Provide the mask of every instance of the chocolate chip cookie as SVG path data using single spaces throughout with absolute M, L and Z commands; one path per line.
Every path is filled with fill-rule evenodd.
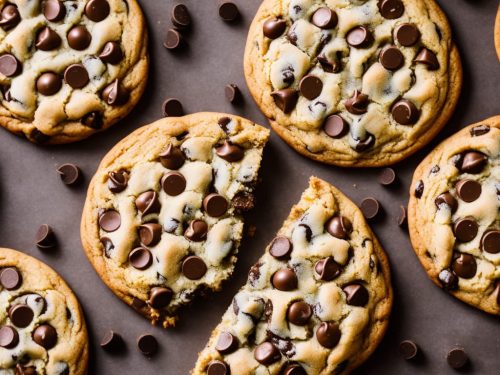
M 10 249 L 0 248 L 0 362 L 0 373 L 21 375 L 25 374 L 82 375 L 86 374 L 88 358 L 88 342 L 86 326 L 78 301 L 71 290 L 58 274 L 46 265 L 36 259 L 24 254 Z
M 254 98 L 274 129 L 291 147 L 311 159 L 340 166 L 369 167 L 389 165 L 400 161 L 425 145 L 441 130 L 451 115 L 461 90 L 462 70 L 458 52 L 451 38 L 450 28 L 445 16 L 434 0 L 359 0 L 355 1 L 293 0 L 265 0 L 258 11 L 249 32 L 244 61 L 247 83 Z
M 139 129 L 117 144 L 103 160 L 89 187 L 81 228 L 82 241 L 89 259 L 104 282 L 125 302 L 156 324 L 166 327 L 174 325 L 178 309 L 192 300 L 196 295 L 208 290 L 219 290 L 222 282 L 232 274 L 243 231 L 242 213 L 254 207 L 255 202 L 254 193 L 264 147 L 269 137 L 269 130 L 237 116 L 212 113 L 199 113 L 179 118 L 166 118 Z
M 409 212 L 409 226 L 412 244 L 424 268 L 435 283 L 459 299 L 475 307 L 495 315 L 500 315 L 500 115 L 467 127 L 446 140 L 427 156 L 415 172 L 410 193 Z
M 200 355 L 193 374 L 197 375 L 236 374 L 240 375 L 261 374 L 347 374 L 366 360 L 380 342 L 387 328 L 393 298 L 390 280 L 388 261 L 384 252 L 359 210 L 350 200 L 330 184 L 316 178 L 311 178 L 309 187 L 261 258 L 250 270 L 247 284 L 237 293 L 219 325 L 213 332 L 209 342 Z
M 80 140 L 109 127 L 128 114 L 137 103 L 145 88 L 148 69 L 147 34 L 142 12 L 136 0 L 80 0 L 70 1 L 48 0 L 12 0 L 0 2 L 0 125 L 14 133 L 26 136 L 32 142 L 48 144 L 68 143 Z

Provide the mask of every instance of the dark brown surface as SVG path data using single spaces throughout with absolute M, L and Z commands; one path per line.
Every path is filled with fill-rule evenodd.
M 263 182 L 258 191 L 257 208 L 247 216 L 247 222 L 257 227 L 255 236 L 244 241 L 235 275 L 222 292 L 186 308 L 177 327 L 166 331 L 151 325 L 111 293 L 94 272 L 84 255 L 79 238 L 79 222 L 88 183 L 100 160 L 113 145 L 133 130 L 162 116 L 162 103 L 168 97 L 178 97 L 187 113 L 206 110 L 239 114 L 267 125 L 249 96 L 242 73 L 242 60 L 247 28 L 260 2 L 256 0 L 235 0 L 243 17 L 235 23 L 226 23 L 219 17 L 217 0 L 185 0 L 193 19 L 193 28 L 184 34 L 188 46 L 182 51 L 168 52 L 162 45 L 167 29 L 172 27 L 169 14 L 175 1 L 143 0 L 143 4 L 151 34 L 151 77 L 145 96 L 132 115 L 110 130 L 78 144 L 59 147 L 38 147 L 5 131 L 0 131 L 0 245 L 19 249 L 43 260 L 57 270 L 70 284 L 82 303 L 90 331 L 91 359 L 89 374 L 148 374 L 182 375 L 188 373 L 235 292 L 245 281 L 250 266 L 259 258 L 307 184 L 307 180 L 312 173 L 334 184 L 357 203 L 367 196 L 374 196 L 384 208 L 384 214 L 371 224 L 390 257 L 395 293 L 395 304 L 387 337 L 366 365 L 358 370 L 356 374 L 456 374 L 446 363 L 447 352 L 455 346 L 464 347 L 472 362 L 461 372 L 485 375 L 496 374 L 500 365 L 500 320 L 476 310 L 448 296 L 429 281 L 412 250 L 406 233 L 394 222 L 401 204 L 406 205 L 408 188 L 413 170 L 431 148 L 460 128 L 499 113 L 498 98 L 500 94 L 500 68 L 493 45 L 493 26 L 498 2 L 491 0 L 440 0 L 453 25 L 457 43 L 463 56 L 465 84 L 457 112 L 450 123 L 432 145 L 395 167 L 399 182 L 391 187 L 380 186 L 377 181 L 380 170 L 353 170 L 321 165 L 300 156 L 289 148 L 274 134 L 266 150 L 262 172 Z M 84 175 L 84 184 L 71 188 L 62 184 L 56 170 L 62 163 L 77 163 Z M 42 223 L 50 224 L 59 240 L 58 247 L 42 252 L 32 243 L 37 230 Z M 121 333 L 127 345 L 122 354 L 109 354 L 99 347 L 101 336 L 109 328 Z M 158 354 L 149 360 L 136 349 L 136 338 L 147 332 L 154 334 L 160 345 Z M 422 359 L 408 362 L 398 355 L 399 342 L 412 338 L 422 349 Z M 224 88 L 230 81 L 241 88 L 244 99 L 240 105 L 232 106 L 225 97 Z

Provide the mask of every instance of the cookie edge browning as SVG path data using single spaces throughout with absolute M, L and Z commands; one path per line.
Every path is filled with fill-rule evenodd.
M 487 124 L 500 130 L 500 116 L 494 116 L 466 127 L 462 129 L 442 142 L 433 150 L 424 159 L 415 170 L 410 188 L 410 197 L 408 207 L 408 225 L 411 243 L 414 250 L 419 260 L 429 277 L 438 287 L 443 288 L 438 278 L 440 270 L 436 268 L 430 257 L 426 255 L 427 250 L 424 241 L 419 230 L 425 226 L 421 221 L 419 215 L 419 203 L 421 200 L 415 197 L 414 193 L 417 182 L 423 180 L 429 170 L 436 162 L 434 156 L 440 154 L 450 146 L 454 144 L 463 137 L 470 137 L 470 130 L 474 127 L 483 124 Z M 494 304 L 490 302 L 486 303 L 485 301 L 489 301 L 494 297 L 487 299 L 482 299 L 479 304 L 475 303 L 468 297 L 469 293 L 464 293 L 459 290 L 457 291 L 450 291 L 449 293 L 458 299 L 476 308 L 491 314 L 500 316 L 500 307 L 494 308 Z M 463 144 L 463 148 L 467 148 L 467 144 Z
M 339 210 L 343 212 L 347 211 L 353 214 L 352 222 L 354 228 L 360 229 L 370 236 L 373 242 L 373 247 L 381 268 L 387 292 L 385 298 L 376 306 L 369 336 L 365 340 L 365 350 L 358 355 L 355 361 L 349 361 L 349 365 L 340 373 L 347 375 L 366 361 L 379 345 L 386 333 L 388 326 L 393 303 L 393 293 L 389 260 L 379 241 L 364 218 L 359 208 L 350 199 L 334 186 L 327 182 L 312 175 L 309 180 L 309 186 L 302 194 L 299 202 L 293 206 L 288 217 L 287 217 L 276 235 L 279 235 L 287 228 L 292 226 L 307 210 L 316 201 L 307 197 L 311 194 L 317 197 L 326 194 L 332 194 L 340 207 Z M 200 362 L 199 357 L 195 368 L 191 371 L 191 375 L 205 375 L 204 369 L 209 363 Z M 207 343 L 214 343 L 220 333 L 217 325 L 214 329 Z M 232 304 L 228 309 L 232 309 Z M 267 250 L 270 245 L 265 248 Z
M 312 160 L 342 167 L 381 167 L 393 165 L 417 152 L 432 140 L 442 130 L 453 114 L 459 99 L 463 82 L 463 70 L 459 52 L 453 40 L 450 46 L 449 65 L 449 83 L 445 101 L 439 115 L 422 135 L 413 143 L 408 145 L 404 152 L 396 154 L 389 154 L 388 158 L 381 160 L 376 156 L 380 153 L 369 152 L 359 153 L 358 157 L 353 159 L 338 159 L 338 153 L 329 150 L 326 156 L 310 152 L 301 140 L 299 134 L 302 130 L 295 129 L 291 131 L 288 127 L 280 125 L 273 117 L 275 112 L 267 110 L 261 105 L 263 92 L 260 88 L 260 81 L 253 77 L 252 71 L 263 68 L 260 60 L 252 58 L 256 51 L 255 35 L 261 35 L 262 21 L 269 16 L 276 14 L 274 7 L 277 0 L 264 0 L 257 12 L 250 27 L 244 55 L 244 73 L 248 88 L 253 98 L 260 110 L 267 118 L 272 128 L 289 146 L 302 155 Z M 450 31 L 450 26 L 447 17 L 437 3 L 433 0 L 423 0 L 431 9 L 430 14 L 434 17 Z
M 121 140 L 104 156 L 89 185 L 81 221 L 80 232 L 81 240 L 84 250 L 89 261 L 100 278 L 117 297 L 130 307 L 134 309 L 153 323 L 161 323 L 165 329 L 175 325 L 178 316 L 165 316 L 163 320 L 150 314 L 150 308 L 137 308 L 133 307 L 134 297 L 115 287 L 116 281 L 108 276 L 107 269 L 102 254 L 102 248 L 93 246 L 93 242 L 99 241 L 97 218 L 95 211 L 93 194 L 98 184 L 99 172 L 110 167 L 116 160 L 124 156 L 130 148 L 134 145 L 137 138 L 143 138 L 161 129 L 162 133 L 171 137 L 179 135 L 192 128 L 211 122 L 216 123 L 222 116 L 240 120 L 244 128 L 255 127 L 260 134 L 260 139 L 255 139 L 256 142 L 260 142 L 264 148 L 270 136 L 270 131 L 264 127 L 248 119 L 236 115 L 211 112 L 201 112 L 181 117 L 167 117 L 139 128 Z M 217 285 L 211 290 L 215 292 L 220 290 L 222 285 Z
M 495 44 L 497 55 L 500 62 L 500 5 L 499 5 L 497 13 L 495 22 L 494 37 Z
M 83 375 L 87 374 L 89 355 L 89 350 L 88 333 L 84 316 L 81 306 L 76 296 L 73 291 L 62 277 L 52 268 L 43 262 L 31 256 L 16 250 L 0 247 L 0 267 L 16 266 L 22 272 L 26 272 L 26 268 L 31 268 L 37 272 L 42 272 L 58 292 L 62 293 L 71 305 L 77 309 L 79 315 L 80 329 L 77 341 L 81 343 L 81 349 L 79 354 L 74 360 L 73 366 L 76 370 L 75 375 Z
M 149 58 L 148 49 L 149 39 L 147 27 L 144 14 L 137 0 L 128 0 L 129 12 L 128 20 L 131 28 L 139 30 L 132 35 L 136 36 L 136 42 L 140 41 L 140 47 L 131 57 L 132 62 L 124 72 L 119 77 L 121 84 L 129 90 L 129 101 L 124 105 L 114 107 L 106 111 L 108 120 L 104 122 L 102 128 L 96 129 L 84 125 L 78 120 L 68 121 L 59 126 L 63 131 L 55 135 L 48 135 L 49 139 L 45 142 L 36 141 L 31 134 L 36 128 L 32 122 L 25 122 L 15 117 L 11 116 L 9 110 L 0 105 L 0 126 L 17 135 L 24 137 L 33 143 L 47 145 L 65 144 L 80 141 L 100 132 L 107 130 L 129 114 L 138 103 L 144 92 L 148 81 L 149 65 Z

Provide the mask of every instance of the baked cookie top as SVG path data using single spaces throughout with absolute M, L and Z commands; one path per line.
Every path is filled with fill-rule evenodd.
M 138 101 L 144 90 L 147 79 L 148 60 L 147 51 L 147 34 L 141 10 L 135 0 L 81 0 L 69 1 L 47 0 L 0 0 L 0 83 L 1 91 L 0 114 L 0 125 L 17 134 L 24 134 L 30 141 L 49 144 L 73 142 L 87 137 L 94 133 L 107 128 L 126 115 Z
M 392 303 L 392 292 L 387 258 L 359 209 L 344 195 L 328 183 L 313 177 L 310 181 L 310 187 L 305 191 L 263 256 L 250 270 L 247 284 L 241 288 L 213 333 L 206 347 L 201 353 L 193 373 L 213 375 L 282 374 L 346 374 L 359 365 L 373 352 L 385 333 Z
M 200 113 L 178 118 L 166 118 L 139 129 L 117 144 L 103 160 L 89 187 L 82 223 L 82 241 L 88 257 L 103 280 L 119 297 L 153 322 L 168 327 L 175 323 L 177 309 L 205 290 L 217 290 L 232 273 L 243 229 L 242 212 L 254 207 L 253 191 L 257 182 L 263 148 L 269 137 L 269 130 L 240 117 L 214 113 Z
M 446 140 L 427 156 L 417 169 L 414 175 L 409 206 L 409 225 L 412 244 L 424 267 L 434 282 L 458 298 L 480 309 L 493 314 L 500 315 L 500 115 L 467 127 Z
M 419 149 L 433 138 L 445 124 L 457 101 L 461 85 L 461 65 L 457 50 L 452 42 L 450 29 L 445 16 L 433 0 L 351 0 L 265 0 L 258 11 L 249 32 L 244 61 L 246 78 L 252 95 L 279 135 L 290 145 L 305 156 L 322 162 L 344 166 L 379 166 L 393 164 Z
M 88 358 L 88 342 L 86 326 L 78 301 L 71 290 L 58 274 L 46 265 L 36 259 L 24 254 L 10 249 L 0 248 L 0 374 L 22 374 L 81 375 L 86 374 Z
M 500 61 L 500 4 L 499 6 L 496 17 L 494 29 L 494 40 L 498 58 Z

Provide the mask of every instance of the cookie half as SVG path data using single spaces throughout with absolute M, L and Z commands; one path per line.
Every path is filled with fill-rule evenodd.
M 20 1 L 2 2 L 0 10 L 0 125 L 14 133 L 26 136 L 32 142 L 47 144 L 69 143 L 80 140 L 109 127 L 128 114 L 137 103 L 145 88 L 148 73 L 147 32 L 141 9 L 135 0 L 78 0 L 72 1 L 44 0 L 40 1 Z
M 355 167 L 372 167 L 394 164 L 426 145 L 443 127 L 453 112 L 461 90 L 462 70 L 458 52 L 452 40 L 449 24 L 445 16 L 434 0 L 394 0 L 340 1 L 304 0 L 264 0 L 250 28 L 244 59 L 245 76 L 252 95 L 276 132 L 295 150 L 312 159 L 330 164 Z
M 232 274 L 243 231 L 243 219 L 241 214 L 254 206 L 254 189 L 257 182 L 263 149 L 269 137 L 268 130 L 245 119 L 231 115 L 212 113 L 200 113 L 178 118 L 166 118 L 139 129 L 117 144 L 103 160 L 90 185 L 82 219 L 81 232 L 82 240 L 87 256 L 102 279 L 121 299 L 152 321 L 167 327 L 175 324 L 177 310 L 203 291 L 220 289 L 222 282 Z
M 313 177 L 309 186 L 262 257 L 250 270 L 247 284 L 236 294 L 232 303 L 213 332 L 208 344 L 200 354 L 193 375 L 239 374 L 347 374 L 366 360 L 380 342 L 387 328 L 393 297 L 390 280 L 388 260 L 378 241 L 368 226 L 360 210 L 345 196 L 330 184 Z
M 14 250 L 0 248 L 0 362 L 0 373 L 5 374 L 49 374 L 60 375 L 69 374 L 82 375 L 86 374 L 88 359 L 88 342 L 86 326 L 80 306 L 73 292 L 57 273 L 39 260 Z
M 424 159 L 415 172 L 410 193 L 409 212 L 409 226 L 412 244 L 423 266 L 432 280 L 438 285 L 459 299 L 477 308 L 492 314 L 500 315 L 500 115 L 465 128 L 443 142 Z

